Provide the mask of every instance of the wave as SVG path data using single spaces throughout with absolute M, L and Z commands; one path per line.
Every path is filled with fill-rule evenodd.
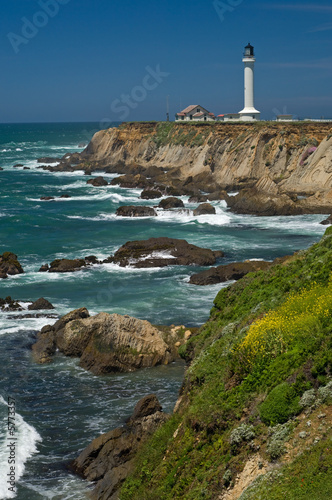
M 37 443 L 42 441 L 42 439 L 35 428 L 27 423 L 19 413 L 16 413 L 15 418 L 15 424 L 16 428 L 15 433 L 15 456 L 15 483 L 23 474 L 25 469 L 25 465 L 28 459 L 38 452 Z M 10 435 L 8 429 L 6 410 L 5 411 L 5 415 L 1 423 L 1 433 L 4 437 L 0 446 L 0 477 L 4 478 L 8 477 L 9 469 L 10 465 L 8 464 L 9 454 L 9 449 L 8 445 L 11 441 L 14 442 L 13 438 Z M 15 498 L 16 493 L 8 490 L 8 485 L 7 481 L 2 481 L 0 484 L 0 498 L 3 499 Z M 8 407 L 7 403 L 4 398 L 0 395 L 0 404 L 3 409 Z

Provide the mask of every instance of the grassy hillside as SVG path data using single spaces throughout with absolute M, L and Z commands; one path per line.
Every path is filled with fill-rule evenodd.
M 189 364 L 178 410 L 144 447 L 136 460 L 136 470 L 126 481 L 121 491 L 120 500 L 205 499 L 236 500 L 321 499 L 332 498 L 332 444 L 331 440 L 332 400 L 332 228 L 329 228 L 320 242 L 306 251 L 302 251 L 268 270 L 250 274 L 217 295 L 209 320 L 183 349 L 182 354 Z

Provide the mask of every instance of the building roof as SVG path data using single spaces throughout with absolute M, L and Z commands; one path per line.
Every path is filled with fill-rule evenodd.
M 190 112 L 194 109 L 200 105 L 191 105 L 189 106 L 183 110 L 182 109 L 181 113 L 185 113 L 186 114 Z
M 195 117 L 200 117 L 204 115 L 204 113 L 203 112 L 200 112 L 196 113 L 192 116 Z

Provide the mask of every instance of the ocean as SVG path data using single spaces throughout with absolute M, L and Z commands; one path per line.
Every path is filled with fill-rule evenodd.
M 15 498 L 22 500 L 51 499 L 55 500 L 86 499 L 91 485 L 68 472 L 67 464 L 98 435 L 123 424 L 140 398 L 150 393 L 156 393 L 165 411 L 172 411 L 184 376 L 185 366 L 180 362 L 127 374 L 95 376 L 79 367 L 78 360 L 57 355 L 53 363 L 46 365 L 36 365 L 31 358 L 31 347 L 39 330 L 46 324 L 53 324 L 58 317 L 78 307 L 87 307 L 91 315 L 103 311 L 111 313 L 128 314 L 157 324 L 199 326 L 207 320 L 217 292 L 230 283 L 201 287 L 188 284 L 190 275 L 204 268 L 178 267 L 143 269 L 121 268 L 112 264 L 97 265 L 75 273 L 61 274 L 38 273 L 40 266 L 58 258 L 76 258 L 92 255 L 105 259 L 127 241 L 162 236 L 181 238 L 199 246 L 224 251 L 225 256 L 220 263 L 257 259 L 270 260 L 306 248 L 321 238 L 326 228 L 319 224 L 324 215 L 311 215 L 288 217 L 256 217 L 231 213 L 224 202 L 213 202 L 217 215 L 195 216 L 191 213 L 161 212 L 154 218 L 117 218 L 114 213 L 119 205 L 137 204 L 156 205 L 160 200 L 143 201 L 139 199 L 141 190 L 121 188 L 117 186 L 94 187 L 87 184 L 88 177 L 83 172 L 67 173 L 52 173 L 38 168 L 37 157 L 60 157 L 69 152 L 81 151 L 99 126 L 93 123 L 51 124 L 0 124 L 0 211 L 0 254 L 10 250 L 17 255 L 26 273 L 0 281 L 0 298 L 9 296 L 20 301 L 24 307 L 39 297 L 46 297 L 54 306 L 56 310 L 27 316 L 27 312 L 0 312 L 0 499 Z M 8 427 L 8 398 L 15 403 L 15 489 L 11 492 L 8 480 L 11 436 Z M 187 208 L 192 210 L 198 205 L 188 203 L 188 197 L 181 197 Z M 55 201 L 40 201 L 41 196 L 54 196 Z M 104 174 L 105 179 L 111 180 L 116 175 Z M 14 167 L 18 163 L 29 168 Z M 61 198 L 65 194 L 71 198 Z

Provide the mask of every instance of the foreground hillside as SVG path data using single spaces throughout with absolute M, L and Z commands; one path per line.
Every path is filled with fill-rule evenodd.
M 120 495 L 121 500 L 157 500 L 190 499 L 251 500 L 306 499 L 319 500 L 332 498 L 332 433 L 331 429 L 332 411 L 332 229 L 330 228 L 318 244 L 265 271 L 250 274 L 217 295 L 210 319 L 182 348 L 182 355 L 188 362 L 188 368 L 180 397 L 173 415 L 142 448 L 136 459 L 135 471 L 125 482 Z
M 256 213 L 260 215 L 292 215 L 306 213 L 332 213 L 332 127 L 330 123 L 295 122 L 291 123 L 264 122 L 250 123 L 207 123 L 135 122 L 122 124 L 117 128 L 113 128 L 96 133 L 86 149 L 80 154 L 65 155 L 57 166 L 42 166 L 52 170 L 84 170 L 87 175 L 96 170 L 126 175 L 118 182 L 125 187 L 157 188 L 170 194 L 208 195 L 214 200 L 225 199 L 230 207 L 238 213 Z M 240 196 L 227 199 L 225 191 L 240 190 Z

